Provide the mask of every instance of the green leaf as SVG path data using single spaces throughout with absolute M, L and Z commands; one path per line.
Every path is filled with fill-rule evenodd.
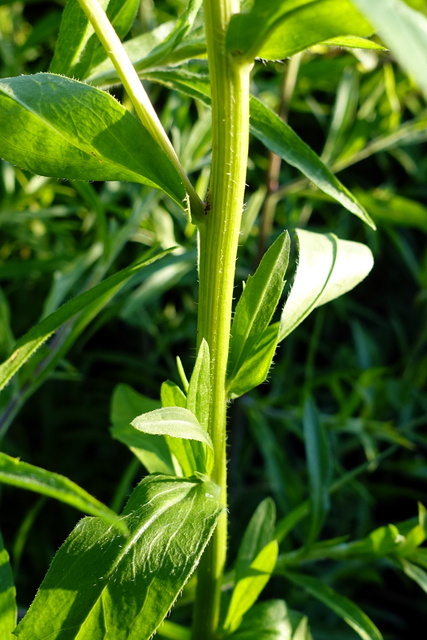
M 79 4 L 77 0 L 68 0 L 63 13 L 59 34 L 50 68 L 51 72 L 72 77 L 78 79 L 82 79 L 86 77 L 91 68 L 107 57 L 106 53 Z M 122 38 L 127 34 L 134 21 L 140 0 L 98 0 L 116 31 L 118 36 Z
M 258 100 L 252 96 L 251 101 L 251 132 L 271 150 L 292 166 L 298 169 L 320 189 L 332 197 L 343 206 L 370 226 L 375 229 L 375 225 L 363 206 L 357 200 L 353 194 L 340 182 L 307 144 L 301 140 L 294 131 L 275 114 Z
M 163 407 L 171 407 L 176 406 L 184 408 L 187 408 L 187 399 L 185 394 L 178 385 L 168 379 L 167 381 L 163 382 L 161 386 L 161 402 Z
M 276 540 L 271 540 L 257 555 L 245 572 L 241 574 L 234 588 L 223 629 L 229 634 L 236 630 L 239 626 L 245 613 L 250 609 L 269 580 L 275 567 L 278 554 L 278 544 Z
M 236 307 L 231 329 L 231 337 L 229 358 L 228 385 L 229 393 L 236 397 L 233 385 L 233 379 L 239 375 L 239 371 L 257 348 L 259 342 L 267 329 L 278 304 L 285 284 L 284 279 L 289 260 L 290 242 L 289 234 L 284 231 L 276 240 L 263 257 L 258 268 L 253 276 L 249 276 L 245 287 Z M 252 368 L 250 372 L 261 379 L 253 385 L 252 379 L 250 384 L 254 386 L 263 382 L 271 364 L 271 360 L 266 364 L 267 371 Z M 249 386 L 247 390 L 253 387 Z
M 370 271 L 373 265 L 373 257 L 368 247 L 360 243 L 338 239 L 334 234 L 319 234 L 303 230 L 296 230 L 299 247 L 299 254 L 298 265 L 293 286 L 284 307 L 281 318 L 279 340 L 283 340 L 291 332 L 306 318 L 313 309 L 334 299 L 350 290 L 363 280 Z
M 4 546 L 2 535 L 0 533 L 0 637 L 5 640 L 13 640 L 12 632 L 16 626 L 17 616 L 16 592 L 14 584 L 12 570 L 9 561 L 9 556 Z
M 130 424 L 134 418 L 144 412 L 151 411 L 160 407 L 160 402 L 142 395 L 127 385 L 119 384 L 115 389 L 113 393 L 110 418 L 112 423 L 111 433 L 114 438 L 128 446 L 134 455 L 138 458 L 149 473 L 158 473 L 176 475 L 181 471 L 179 466 L 174 465 L 166 439 L 162 437 L 154 438 L 146 434 L 136 431 Z
M 291 56 L 327 39 L 344 35 L 370 36 L 373 32 L 373 28 L 349 0 L 271 0 L 267 3 L 263 0 L 255 0 L 251 11 L 247 13 L 237 13 L 232 16 L 227 34 L 226 44 L 228 52 L 247 60 L 252 60 L 257 56 L 266 59 L 280 59 Z
M 287 604 L 279 599 L 260 603 L 251 608 L 245 616 L 238 630 L 229 637 L 235 640 L 312 640 L 311 635 L 308 630 L 306 617 L 294 611 L 288 609 Z
M 235 571 L 237 581 L 243 575 L 261 550 L 270 542 L 275 538 L 275 531 L 276 509 L 274 501 L 270 498 L 267 498 L 259 504 L 252 517 L 245 531 L 240 544 L 236 561 Z
M 379 34 L 406 71 L 414 78 L 419 87 L 427 98 L 427 76 L 425 71 L 427 67 L 427 17 L 410 7 L 400 0 L 376 0 L 372 2 L 368 0 L 352 0 L 353 4 L 358 7 L 378 30 Z
M 322 43 L 321 44 L 338 47 L 347 48 L 357 48 L 385 52 L 389 50 L 382 45 L 378 43 L 363 37 L 347 35 L 348 36 L 341 36 L 333 38 L 329 38 Z
M 206 430 L 202 427 L 194 414 L 186 408 L 178 407 L 164 407 L 141 415 L 134 419 L 130 424 L 138 431 L 156 436 L 160 435 L 168 437 L 167 441 L 172 454 L 174 454 L 186 475 L 193 475 L 197 472 L 209 474 L 212 468 L 213 460 L 213 446 L 209 435 Z M 197 441 L 197 446 L 192 447 L 193 455 L 189 455 L 188 447 L 183 448 L 181 440 Z
M 69 479 L 63 476 L 24 462 L 0 452 L 0 482 L 48 496 L 70 505 L 86 513 L 99 516 L 106 522 L 124 530 L 124 526 L 118 515 Z
M 0 367 L 0 391 L 12 377 L 33 354 L 55 331 L 76 314 L 109 292 L 111 293 L 131 277 L 142 269 L 170 252 L 170 249 L 148 259 L 126 268 L 73 299 L 62 306 L 56 311 L 44 319 L 18 340 L 11 355 Z
M 298 573 L 290 572 L 283 572 L 283 575 L 293 583 L 302 588 L 333 611 L 351 627 L 355 630 L 358 635 L 364 640 L 382 640 L 382 635 L 378 629 L 366 614 L 354 603 L 325 584 L 319 579 Z
M 289 164 L 296 168 L 320 189 L 329 195 L 347 209 L 375 229 L 375 225 L 364 207 L 360 204 L 352 193 L 339 181 L 317 155 L 286 123 L 255 97 L 251 97 L 250 106 L 250 123 L 251 133 L 257 138 L 270 150 L 278 155 Z M 208 76 L 201 73 L 193 73 L 185 68 L 158 70 L 147 73 L 145 77 L 151 81 L 158 82 L 201 101 L 210 107 L 210 92 Z M 419 122 L 406 132 L 406 136 L 417 136 L 417 143 L 420 135 L 425 135 L 425 122 Z M 393 138 L 393 144 L 397 143 Z
M 324 519 L 329 507 L 329 489 L 332 473 L 332 458 L 325 428 L 311 398 L 307 398 L 304 407 L 303 422 L 304 440 L 307 462 L 311 502 L 311 516 L 309 532 L 307 536 L 306 545 L 311 545 L 316 539 L 322 527 Z
M 120 535 L 98 518 L 85 518 L 77 526 L 56 555 L 31 607 L 15 632 L 21 640 L 103 640 L 109 637 L 119 640 L 148 640 L 159 626 L 193 572 L 214 529 L 221 509 L 219 502 L 219 488 L 212 483 L 195 480 L 177 479 L 158 475 L 145 478 L 133 492 L 122 514 L 123 520 L 129 530 L 129 536 Z
M 425 593 L 427 593 L 427 572 L 423 569 L 404 558 L 399 558 L 397 562 L 398 565 L 409 578 L 418 584 Z
M 190 0 L 185 10 L 175 23 L 169 22 L 161 25 L 152 31 L 133 38 L 124 43 L 124 48 L 136 70 L 139 72 L 145 69 L 165 63 L 173 51 L 178 47 L 192 27 L 198 12 L 202 4 L 202 0 Z M 107 85 L 119 82 L 119 78 L 110 58 L 106 60 L 94 68 L 87 79 L 92 83 Z
M 0 80 L 0 118 L 8 123 L 8 127 L 2 129 L 0 136 L 0 157 L 20 167 L 41 175 L 78 180 L 118 180 L 135 182 L 162 189 L 183 208 L 185 190 L 179 174 L 166 155 L 140 122 L 108 93 L 74 80 L 51 74 L 36 74 Z
M 208 424 L 211 399 L 211 368 L 209 346 L 204 338 L 200 345 L 194 368 L 190 379 L 187 396 L 187 409 L 193 413 L 197 418 L 201 426 L 206 430 L 208 429 Z

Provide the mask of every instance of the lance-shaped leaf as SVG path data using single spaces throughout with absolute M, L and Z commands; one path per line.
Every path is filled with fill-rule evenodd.
M 0 482 L 48 496 L 70 505 L 88 514 L 100 516 L 109 524 L 124 529 L 122 522 L 117 514 L 68 478 L 61 475 L 21 461 L 4 453 L 0 452 Z
M 407 72 L 413 77 L 427 98 L 427 76 L 426 72 L 427 64 L 427 17 L 413 9 L 401 0 L 376 0 L 372 2 L 368 0 L 352 0 L 353 4 L 368 18 L 378 31 L 384 41 Z
M 271 540 L 257 555 L 245 572 L 241 575 L 234 588 L 224 624 L 224 629 L 227 633 L 231 633 L 236 630 L 239 626 L 245 613 L 250 609 L 269 580 L 274 569 L 276 563 L 278 552 L 278 544 L 276 540 Z
M 145 412 L 160 408 L 160 402 L 142 395 L 127 385 L 121 384 L 115 388 L 112 399 L 110 419 L 112 423 L 111 433 L 114 438 L 126 445 L 141 462 L 149 473 L 159 473 L 173 475 L 178 475 L 180 471 L 179 467 L 175 467 L 166 439 L 160 436 L 154 438 L 150 435 L 139 432 L 130 424 L 135 417 Z
M 170 451 L 177 459 L 186 475 L 193 475 L 197 472 L 209 474 L 212 468 L 213 460 L 213 446 L 209 434 L 200 424 L 196 417 L 190 410 L 180 407 L 162 407 L 162 408 L 149 412 L 135 418 L 131 424 L 138 431 L 155 436 L 167 436 L 167 440 Z M 195 441 L 194 443 L 185 441 Z
M 263 0 L 255 0 L 250 12 L 233 14 L 227 34 L 227 49 L 231 53 L 252 61 L 256 56 L 267 59 L 279 59 L 291 56 L 315 44 L 334 37 L 346 35 L 365 36 L 372 35 L 374 29 L 349 0 L 271 0 L 267 3 Z
M 74 80 L 51 74 L 36 74 L 0 80 L 0 119 L 9 124 L 0 131 L 0 156 L 15 165 L 41 175 L 78 180 L 119 180 L 135 182 L 162 189 L 182 207 L 185 191 L 181 178 L 169 159 L 140 122 L 108 93 Z
M 269 149 L 278 155 L 289 164 L 297 169 L 319 188 L 374 229 L 375 225 L 366 210 L 358 201 L 354 195 L 342 184 L 313 150 L 282 120 L 258 99 L 252 96 L 250 103 L 250 123 L 251 133 L 256 137 Z M 205 104 L 210 105 L 210 94 L 208 77 L 204 75 L 193 73 L 184 68 L 178 69 L 158 70 L 148 73 L 146 77 L 151 81 L 158 82 L 184 93 L 196 99 L 202 100 Z M 425 133 L 425 129 L 420 122 L 417 128 L 417 133 L 421 130 Z
M 355 630 L 358 635 L 364 640 L 383 640 L 382 634 L 368 616 L 353 602 L 328 586 L 318 579 L 313 577 L 294 572 L 283 572 L 283 575 L 293 583 L 302 588 L 329 608 Z
M 200 345 L 197 357 L 189 383 L 187 398 L 187 409 L 193 413 L 197 418 L 202 427 L 206 430 L 208 429 L 208 422 L 211 399 L 211 380 L 210 357 L 209 346 L 204 338 Z
M 141 71 L 150 67 L 157 66 L 166 62 L 170 54 L 178 47 L 192 27 L 203 0 L 190 0 L 185 10 L 175 23 L 166 23 L 149 32 L 128 40 L 124 44 L 125 50 L 137 71 Z M 109 58 L 91 70 L 88 80 L 92 83 L 106 85 L 115 83 L 119 81 L 117 73 Z
M 78 0 L 68 0 L 63 12 L 59 34 L 50 68 L 52 72 L 80 79 L 85 78 L 92 67 L 101 62 L 107 55 L 86 16 L 80 6 Z M 98 0 L 116 31 L 121 39 L 126 35 L 133 24 L 140 0 Z
M 125 282 L 144 267 L 154 262 L 169 252 L 168 250 L 156 256 L 126 268 L 66 303 L 27 332 L 16 344 L 13 352 L 10 356 L 0 367 L 0 390 L 6 385 L 11 378 L 33 354 L 54 332 L 71 318 L 94 302 L 100 299 L 107 294 L 113 295 L 116 290 Z
M 9 556 L 4 546 L 2 535 L 0 533 L 0 637 L 5 640 L 13 640 L 12 632 L 16 625 L 17 617 L 16 591 L 14 584 L 12 570 L 9 561 Z
M 246 613 L 240 626 L 230 637 L 234 640 L 312 640 L 307 627 L 307 619 L 303 616 L 295 611 L 289 610 L 285 602 L 280 600 L 273 600 L 257 604 Z
M 268 327 L 278 304 L 284 287 L 284 279 L 289 259 L 290 241 L 289 234 L 285 232 L 279 236 L 264 256 L 258 268 L 253 276 L 249 276 L 245 287 L 237 305 L 231 329 L 231 336 L 229 360 L 228 391 L 230 397 L 236 397 L 256 386 L 264 381 L 268 373 L 277 342 L 278 333 L 277 328 Z
M 148 640 L 155 632 L 194 570 L 212 533 L 221 510 L 218 487 L 212 483 L 195 480 L 177 479 L 159 475 L 146 477 L 133 492 L 121 516 L 129 531 L 129 536 L 121 535 L 98 518 L 85 518 L 77 526 L 57 553 L 29 611 L 15 631 L 20 640 L 104 640 Z
M 350 290 L 363 280 L 373 267 L 373 258 L 370 249 L 365 245 L 356 242 L 340 240 L 333 234 L 319 234 L 303 230 L 296 230 L 299 247 L 298 265 L 293 286 L 284 307 L 280 322 L 279 340 L 283 339 L 301 323 L 313 309 L 334 299 Z

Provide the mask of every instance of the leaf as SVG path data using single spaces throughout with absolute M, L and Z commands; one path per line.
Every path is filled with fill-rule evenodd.
M 98 518 L 85 518 L 79 523 L 56 555 L 31 607 L 14 633 L 22 640 L 104 640 L 108 637 L 118 640 L 148 640 L 154 633 L 193 572 L 212 533 L 221 510 L 219 502 L 219 488 L 211 482 L 178 479 L 158 475 L 145 478 L 133 492 L 122 514 L 123 520 L 129 530 L 129 536 L 120 535 Z
M 271 540 L 258 554 L 247 569 L 241 576 L 237 582 L 234 588 L 224 625 L 224 629 L 227 633 L 231 633 L 238 628 L 242 620 L 244 614 L 250 609 L 269 580 L 276 564 L 278 552 L 278 544 L 276 540 Z
M 237 580 L 243 575 L 261 550 L 270 542 L 275 538 L 275 531 L 276 509 L 274 501 L 270 498 L 266 498 L 257 507 L 246 529 L 241 541 L 238 552 L 235 569 L 236 576 Z
M 346 35 L 368 36 L 373 34 L 373 28 L 349 0 L 271 0 L 267 3 L 263 0 L 255 0 L 251 11 L 247 13 L 237 13 L 232 16 L 227 34 L 226 44 L 228 52 L 250 61 L 257 56 L 266 59 L 280 59 L 289 57 L 329 38 Z
M 0 481 L 6 484 L 25 489 L 54 498 L 86 513 L 99 516 L 106 522 L 124 531 L 124 525 L 117 514 L 69 479 L 61 475 L 24 462 L 0 452 Z
M 307 619 L 300 614 L 289 609 L 284 601 L 278 600 L 272 600 L 256 604 L 246 613 L 240 626 L 237 631 L 229 636 L 234 640 L 312 640 L 307 627 Z
M 12 354 L 0 367 L 0 391 L 12 377 L 33 354 L 55 331 L 76 314 L 93 302 L 97 300 L 107 293 L 112 292 L 124 282 L 142 269 L 170 252 L 169 250 L 148 259 L 128 267 L 108 278 L 94 287 L 66 303 L 31 329 L 22 337 L 18 341 Z
M 0 637 L 5 640 L 13 640 L 12 632 L 16 626 L 17 616 L 16 592 L 14 584 L 12 570 L 9 561 L 9 556 L 4 546 L 2 535 L 0 533 Z
M 356 215 L 375 230 L 375 225 L 365 209 L 354 196 L 333 174 L 314 151 L 282 120 L 260 101 L 256 97 L 251 97 L 250 104 L 250 123 L 251 133 L 257 138 L 270 150 L 277 154 L 286 162 L 300 171 L 320 189 L 332 197 L 348 210 Z M 194 73 L 184 68 L 175 69 L 159 70 L 148 72 L 145 76 L 149 81 L 157 82 L 197 99 L 210 106 L 210 93 L 208 76 L 201 73 Z M 413 137 L 425 135 L 422 122 L 418 122 L 406 135 Z
M 368 0 L 352 0 L 353 4 L 366 15 L 370 22 L 377 28 L 380 35 L 402 66 L 415 80 L 419 87 L 427 98 L 427 77 L 425 71 L 427 67 L 427 17 L 410 7 L 400 0 L 376 0 L 372 2 Z
M 329 505 L 329 488 L 332 472 L 332 458 L 325 428 L 311 398 L 307 398 L 304 406 L 303 423 L 304 438 L 311 500 L 311 518 L 309 531 L 305 545 L 310 546 L 316 539 L 322 527 Z
M 427 593 L 427 572 L 420 567 L 410 562 L 404 558 L 399 558 L 397 562 L 399 566 L 408 577 L 419 585 L 424 592 Z
M 0 137 L 0 157 L 22 168 L 41 175 L 78 180 L 117 180 L 137 182 L 161 189 L 180 205 L 184 207 L 185 190 L 179 174 L 166 155 L 140 122 L 108 93 L 74 80 L 51 74 L 40 73 L 33 75 L 0 80 L 0 119 L 8 121 L 8 127 L 1 130 Z
M 347 48 L 357 48 L 385 52 L 389 50 L 382 45 L 378 43 L 363 37 L 348 35 L 333 38 L 329 38 L 322 43 L 321 44 L 338 47 Z
M 211 381 L 210 354 L 208 344 L 204 338 L 200 345 L 194 368 L 190 379 L 187 396 L 187 409 L 193 413 L 197 418 L 201 426 L 207 431 L 209 418 L 211 399 Z
M 307 144 L 285 123 L 276 115 L 256 98 L 252 97 L 250 106 L 251 120 L 251 129 L 255 136 L 271 150 L 292 166 L 298 169 L 321 190 L 332 197 L 343 206 L 375 230 L 375 225 L 367 212 L 354 196 L 335 176 Z
M 367 246 L 360 243 L 338 239 L 334 234 L 319 234 L 303 230 L 296 230 L 299 247 L 299 256 L 298 265 L 293 286 L 284 307 L 280 322 L 279 340 L 283 340 L 291 332 L 308 316 L 313 309 L 334 299 L 350 290 L 363 280 L 370 271 L 373 265 L 373 258 L 370 250 Z
M 144 412 L 160 408 L 160 402 L 143 396 L 127 385 L 118 384 L 113 393 L 110 417 L 112 424 L 111 433 L 114 438 L 128 446 L 134 455 L 138 458 L 149 473 L 159 473 L 173 475 L 180 473 L 180 467 L 174 465 L 166 439 L 162 437 L 155 438 L 137 431 L 130 424 L 134 418 Z
M 364 640 L 382 640 L 382 635 L 378 629 L 370 619 L 356 604 L 332 589 L 316 578 L 298 573 L 290 572 L 287 571 L 282 574 L 293 583 L 302 588 L 333 611 L 351 627 L 355 630 L 358 635 Z
M 213 446 L 209 435 L 206 430 L 202 427 L 194 414 L 186 408 L 178 407 L 164 407 L 141 415 L 134 419 L 131 424 L 135 429 L 147 434 L 168 436 L 167 442 L 172 454 L 174 454 L 186 475 L 193 475 L 197 472 L 209 474 L 212 468 L 213 460 Z M 189 455 L 189 447 L 182 447 L 181 440 L 188 440 L 197 441 L 198 445 L 191 448 L 193 455 Z
M 124 43 L 124 48 L 136 70 L 140 71 L 166 62 L 171 53 L 178 47 L 192 27 L 203 0 L 190 0 L 185 10 L 175 24 L 171 22 L 161 25 L 152 31 L 133 38 Z M 88 79 L 91 83 L 102 84 L 114 84 L 118 82 L 119 78 L 111 60 L 107 59 L 92 70 Z
M 284 231 L 276 240 L 263 257 L 254 275 L 249 277 L 236 307 L 231 329 L 231 335 L 229 359 L 228 387 L 235 397 L 233 386 L 233 379 L 238 376 L 240 370 L 256 349 L 264 333 L 267 329 L 278 304 L 285 284 L 284 279 L 289 260 L 290 242 L 289 234 Z M 257 373 L 261 370 L 252 368 L 252 374 Z M 266 376 L 271 363 L 271 359 L 267 364 Z M 266 377 L 262 377 L 257 384 L 262 382 Z
M 169 380 L 166 381 L 161 384 L 161 402 L 163 407 L 171 407 L 176 406 L 184 408 L 187 408 L 187 400 L 186 396 L 179 386 L 173 382 Z
M 50 67 L 51 72 L 72 77 L 78 79 L 82 79 L 86 77 L 91 68 L 103 60 L 107 55 L 88 20 L 80 6 L 78 0 L 68 0 L 62 15 L 62 20 L 53 58 Z M 128 33 L 134 21 L 140 0 L 98 0 L 99 4 L 104 9 L 118 36 L 122 38 Z

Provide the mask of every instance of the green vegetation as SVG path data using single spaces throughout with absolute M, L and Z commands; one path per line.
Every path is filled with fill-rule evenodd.
M 427 156 L 423 153 L 427 136 L 427 5 L 425 0 L 270 0 L 68 0 L 65 9 L 51 2 L 0 3 L 0 328 L 0 472 L 1 490 L 0 637 L 27 640 L 147 640 L 152 637 L 175 640 L 382 640 L 411 637 L 424 621 L 427 581 L 425 485 L 426 481 L 426 424 Z

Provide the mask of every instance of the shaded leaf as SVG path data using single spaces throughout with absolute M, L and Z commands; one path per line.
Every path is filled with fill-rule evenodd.
M 409 578 L 418 584 L 425 593 L 427 593 L 427 571 L 413 563 L 404 558 L 399 558 L 398 562 L 397 560 L 398 565 Z
M 54 640 L 104 640 L 108 636 L 117 640 L 148 640 L 164 618 L 195 568 L 216 524 L 220 511 L 218 487 L 214 483 L 158 476 L 149 476 L 143 480 L 133 492 L 122 514 L 123 519 L 129 530 L 129 536 L 120 535 L 98 518 L 85 518 L 77 526 L 56 555 L 31 607 L 15 632 L 21 640 L 41 640 L 47 638 Z
M 347 623 L 364 640 L 382 640 L 382 635 L 378 629 L 366 614 L 352 601 L 335 591 L 320 580 L 316 578 L 298 573 L 290 572 L 283 572 L 283 575 L 293 583 L 302 588 L 329 608 Z
M 275 538 L 275 531 L 276 509 L 274 501 L 270 498 L 266 498 L 257 507 L 245 531 L 240 544 L 236 561 L 235 571 L 237 580 L 244 573 L 261 550 L 270 542 Z
M 17 166 L 41 175 L 78 180 L 117 180 L 137 182 L 162 189 L 182 207 L 185 191 L 180 175 L 167 156 L 140 122 L 108 93 L 74 80 L 51 74 L 40 73 L 33 75 L 0 80 L 0 117 L 8 122 L 7 129 L 3 128 L 0 134 L 0 156 Z
M 298 265 L 293 286 L 284 307 L 281 318 L 279 340 L 283 340 L 292 331 L 306 318 L 313 309 L 334 299 L 350 290 L 363 280 L 370 271 L 373 265 L 373 257 L 369 248 L 364 244 L 338 239 L 334 234 L 319 234 L 303 230 L 296 230 L 299 247 L 299 256 Z
M 284 601 L 278 600 L 272 600 L 257 604 L 251 608 L 245 616 L 238 630 L 229 637 L 235 640 L 311 640 L 311 635 L 308 630 L 307 625 L 307 619 L 300 614 L 289 609 Z
M 193 413 L 197 418 L 201 426 L 207 431 L 208 426 L 209 415 L 211 400 L 211 384 L 210 379 L 211 375 L 209 346 L 204 338 L 200 345 L 196 361 L 189 383 L 187 398 L 187 409 Z
M 61 475 L 24 462 L 0 452 L 0 482 L 48 496 L 70 505 L 86 513 L 99 516 L 105 521 L 123 530 L 125 527 L 117 514 L 69 479 Z
M 0 533 L 0 637 L 5 640 L 13 640 L 12 632 L 16 626 L 17 616 L 16 590 L 14 584 L 12 570 L 9 561 L 9 556 L 4 546 L 2 535 Z
M 271 0 L 267 3 L 263 0 L 255 0 L 251 12 L 234 14 L 231 19 L 226 41 L 228 52 L 250 60 L 258 56 L 265 59 L 280 59 L 289 57 L 329 38 L 346 35 L 368 36 L 373 34 L 373 28 L 349 0 Z
M 176 406 L 184 408 L 187 408 L 187 398 L 185 394 L 178 385 L 168 379 L 167 381 L 163 382 L 161 386 L 161 402 L 163 407 L 171 407 Z
M 167 254 L 170 251 L 165 251 L 151 258 L 124 269 L 63 305 L 56 311 L 44 319 L 19 339 L 12 354 L 0 367 L 0 390 L 6 385 L 11 378 L 31 356 L 55 331 L 76 314 L 107 293 L 113 294 L 114 290 L 140 270 Z

